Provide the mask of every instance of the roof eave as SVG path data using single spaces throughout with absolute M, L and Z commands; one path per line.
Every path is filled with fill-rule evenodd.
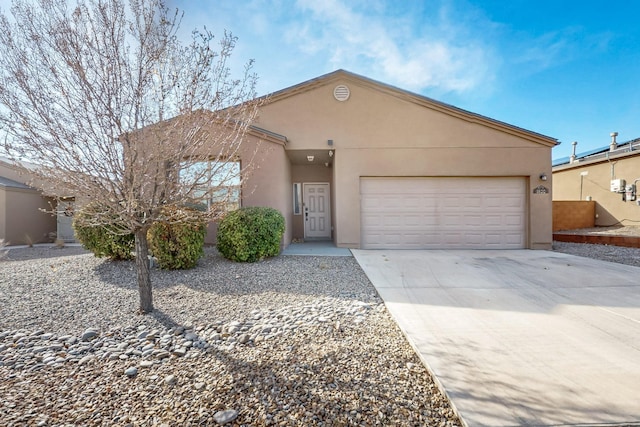
M 444 103 L 431 98 L 389 85 L 345 70 L 340 69 L 335 71 L 309 80 L 264 96 L 260 99 L 266 103 L 272 103 L 308 91 L 325 84 L 329 81 L 343 78 L 370 88 L 376 89 L 391 95 L 439 112 L 453 116 L 465 121 L 482 125 L 535 142 L 550 147 L 554 147 L 560 143 L 557 139 L 503 122 Z

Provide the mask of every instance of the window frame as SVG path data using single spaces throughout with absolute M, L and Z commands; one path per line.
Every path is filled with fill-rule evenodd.
M 293 185 L 293 215 L 302 215 L 302 183 L 296 181 Z
M 200 160 L 188 160 L 188 165 L 181 167 L 181 173 L 195 167 L 202 167 L 204 163 L 206 168 L 196 172 L 199 175 L 206 177 L 206 183 L 199 185 L 194 185 L 190 192 L 194 195 L 200 193 L 202 197 L 193 197 L 193 201 L 194 205 L 210 211 L 218 207 L 223 206 L 223 211 L 228 212 L 238 209 L 242 206 L 242 179 L 241 177 L 242 167 L 240 159 L 220 159 L 211 158 Z M 220 171 L 221 165 L 221 163 L 230 164 L 232 168 L 237 168 L 237 171 L 231 170 L 229 180 L 238 181 L 237 184 L 229 185 L 225 185 L 215 184 L 215 173 Z M 225 192 L 221 200 L 216 200 L 216 193 Z M 227 179 L 223 177 L 223 182 Z M 233 192 L 237 193 L 234 197 Z

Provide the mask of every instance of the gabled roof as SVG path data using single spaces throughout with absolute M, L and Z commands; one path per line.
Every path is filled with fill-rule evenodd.
M 253 125 L 249 125 L 249 132 L 259 137 L 267 138 L 279 143 L 284 144 L 288 143 L 287 137 L 279 134 L 260 127 Z
M 266 104 L 271 103 L 303 93 L 325 85 L 335 80 L 344 79 L 407 101 L 460 119 L 465 121 L 482 125 L 548 146 L 552 147 L 559 144 L 557 139 L 512 125 L 441 102 L 428 97 L 405 90 L 344 70 L 340 69 L 335 71 L 269 94 L 261 98 Z
M 636 138 L 622 143 L 618 143 L 615 149 L 611 150 L 610 145 L 584 152 L 576 155 L 575 161 L 571 164 L 571 157 L 564 157 L 554 160 L 552 166 L 566 168 L 584 165 L 586 163 L 596 162 L 615 158 L 640 155 L 640 138 Z
M 0 187 L 10 188 L 27 189 L 33 189 L 33 188 L 27 185 L 10 179 L 5 177 L 0 176 Z

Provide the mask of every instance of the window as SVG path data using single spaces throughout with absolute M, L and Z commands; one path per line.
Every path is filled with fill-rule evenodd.
M 293 211 L 294 215 L 301 215 L 302 211 L 301 194 L 301 183 L 294 183 L 293 186 Z
M 182 165 L 180 173 L 181 181 L 193 202 L 195 208 L 206 210 L 216 210 L 222 212 L 227 212 L 238 209 L 241 203 L 240 180 L 240 161 L 209 160 Z

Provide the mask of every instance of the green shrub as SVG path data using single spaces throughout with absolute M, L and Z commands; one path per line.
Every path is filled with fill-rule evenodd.
M 133 234 L 123 234 L 121 230 L 125 227 L 118 226 L 118 219 L 116 215 L 105 213 L 104 208 L 97 203 L 93 202 L 86 205 L 74 214 L 73 225 L 74 232 L 76 237 L 86 249 L 90 251 L 97 257 L 106 257 L 115 260 L 129 260 L 134 258 L 133 254 L 135 243 L 135 239 Z M 91 225 L 99 222 L 106 225 Z
M 186 269 L 193 268 L 204 253 L 203 249 L 207 222 L 202 212 L 190 208 L 166 207 L 162 211 L 163 220 L 154 223 L 149 230 L 148 235 L 149 249 L 158 262 L 159 267 L 163 269 Z
M 220 222 L 217 235 L 217 248 L 223 256 L 234 261 L 247 262 L 254 262 L 266 257 L 279 255 L 280 249 L 280 244 L 285 228 L 284 218 L 280 212 L 274 209 L 266 207 L 248 207 L 229 212 Z

